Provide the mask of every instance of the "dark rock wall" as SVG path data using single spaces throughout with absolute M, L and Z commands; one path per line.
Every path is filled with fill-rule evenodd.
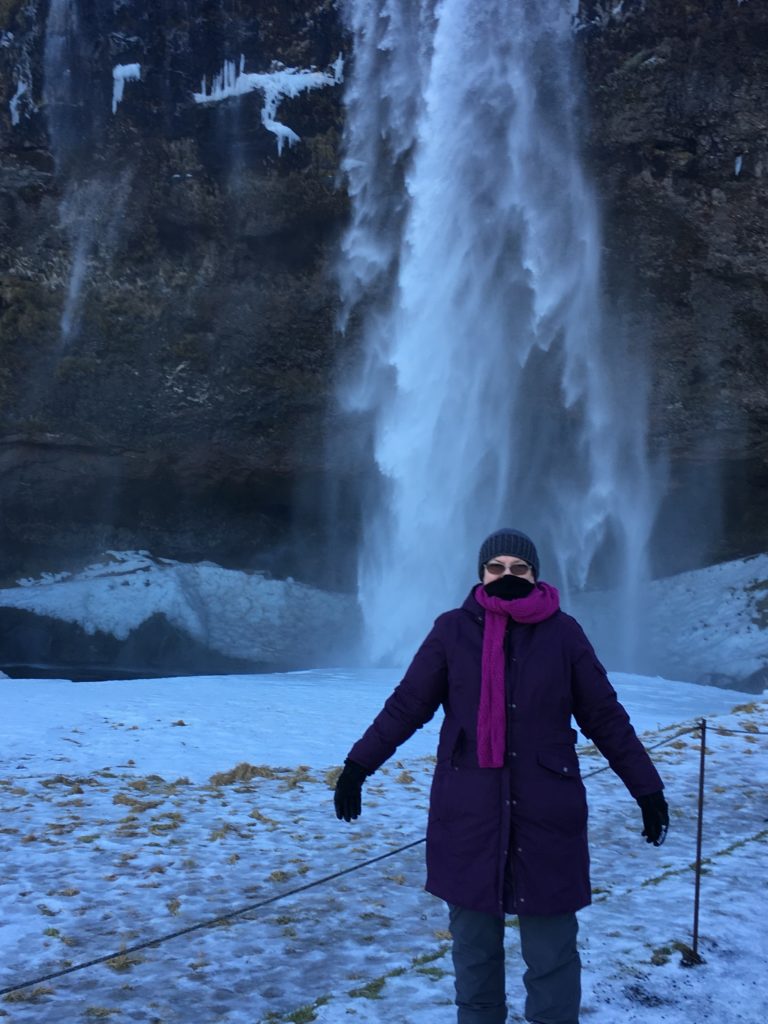
M 246 72 L 268 71 L 273 63 L 325 69 L 347 48 L 333 0 L 179 0 L 152 6 L 141 0 L 49 0 L 77 14 L 81 31 L 58 54 L 72 75 L 45 75 L 53 59 L 48 0 L 0 0 L 0 579 L 60 567 L 111 547 L 142 547 L 176 558 L 204 558 L 319 579 L 324 490 L 347 471 L 329 460 L 324 434 L 336 354 L 333 259 L 347 204 L 337 180 L 342 111 L 338 85 L 282 100 L 277 117 L 302 137 L 278 156 L 275 137 L 261 125 L 261 93 L 205 107 L 191 98 L 228 61 L 246 57 Z M 654 450 L 669 458 L 669 492 L 655 545 L 659 571 L 768 548 L 768 203 L 768 7 L 759 0 L 626 0 L 621 4 L 583 0 L 578 37 L 584 60 L 591 120 L 586 155 L 598 182 L 604 208 L 607 292 L 616 321 L 646 345 L 653 370 L 651 425 Z M 127 82 L 117 113 L 112 114 L 112 67 L 140 62 L 141 82 Z M 355 506 L 341 497 L 335 515 L 352 546 Z
M 64 39 L 64 73 L 52 74 L 49 4 L 0 2 L 0 307 L 0 574 L 86 556 L 107 547 L 143 546 L 176 557 L 263 565 L 265 551 L 273 549 L 283 571 L 290 532 L 317 530 L 317 510 L 304 519 L 297 493 L 316 493 L 325 458 L 321 428 L 328 403 L 333 355 L 334 290 L 330 263 L 347 204 L 337 182 L 341 86 L 327 87 L 282 100 L 276 117 L 302 138 L 279 155 L 275 137 L 262 126 L 260 91 L 211 105 L 196 105 L 192 95 L 228 61 L 246 57 L 245 72 L 268 72 L 276 60 L 289 67 L 326 69 L 345 47 L 332 0 L 209 0 L 148 4 L 140 0 L 66 0 L 80 24 L 74 40 Z M 140 62 L 142 81 L 128 81 L 116 113 L 112 113 L 112 67 Z M 13 125 L 9 107 L 21 70 L 29 83 Z
M 582 3 L 579 42 L 585 59 L 591 119 L 588 152 L 604 205 L 607 288 L 630 330 L 647 343 L 652 370 L 651 429 L 653 448 L 669 457 L 669 497 L 663 510 L 656 547 L 666 568 L 686 567 L 689 559 L 713 560 L 764 550 L 768 544 L 768 122 L 768 5 L 757 0 L 627 0 L 623 3 Z

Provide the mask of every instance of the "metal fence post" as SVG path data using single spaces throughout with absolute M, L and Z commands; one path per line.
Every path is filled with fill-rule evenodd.
M 702 860 L 703 813 L 706 740 L 706 719 L 702 718 L 699 725 L 700 733 L 700 755 L 697 824 L 697 834 L 695 870 L 695 888 L 692 947 L 683 949 L 681 962 L 683 966 L 696 966 L 704 962 L 698 951 L 699 916 Z

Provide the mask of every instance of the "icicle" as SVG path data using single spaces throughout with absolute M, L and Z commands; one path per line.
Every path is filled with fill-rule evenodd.
M 209 90 L 204 78 L 199 92 L 192 94 L 196 103 L 204 104 L 223 101 L 235 96 L 241 96 L 254 91 L 262 91 L 264 102 L 261 114 L 262 123 L 267 130 L 276 136 L 279 156 L 286 141 L 290 147 L 301 138 L 291 129 L 276 119 L 277 109 L 281 100 L 286 97 L 295 97 L 303 92 L 338 84 L 342 81 L 343 61 L 340 54 L 329 72 L 292 68 L 276 64 L 270 73 L 248 73 L 244 71 L 245 58 L 241 54 L 239 70 L 233 61 L 226 61 L 221 72 L 214 76 Z
M 125 65 L 116 65 L 113 69 L 113 84 L 112 107 L 112 113 L 115 113 L 119 104 L 122 100 L 126 81 L 140 80 L 141 65 L 137 63 Z

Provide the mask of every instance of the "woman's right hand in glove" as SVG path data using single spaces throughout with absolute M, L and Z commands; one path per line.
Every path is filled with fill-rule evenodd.
M 359 817 L 361 813 L 361 804 L 362 786 L 368 774 L 364 768 L 356 763 L 347 759 L 343 769 L 337 781 L 334 794 L 334 803 L 337 819 L 349 822 Z

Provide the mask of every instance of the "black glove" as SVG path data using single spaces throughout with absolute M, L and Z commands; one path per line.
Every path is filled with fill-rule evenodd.
M 348 758 L 337 781 L 334 794 L 334 804 L 337 818 L 349 822 L 360 816 L 361 812 L 361 803 L 362 785 L 368 774 L 364 768 Z
M 646 837 L 646 842 L 658 847 L 664 842 L 669 824 L 668 806 L 661 790 L 653 793 L 636 798 L 642 812 L 643 826 L 642 835 Z

